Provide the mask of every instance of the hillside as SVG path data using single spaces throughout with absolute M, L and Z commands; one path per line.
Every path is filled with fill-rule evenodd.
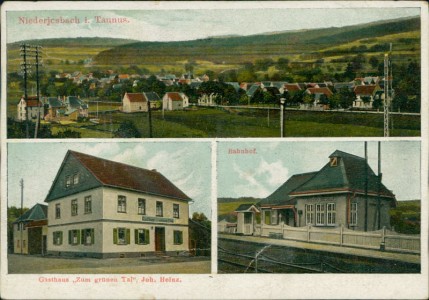
M 19 48 L 21 44 L 26 43 L 26 44 L 39 45 L 43 47 L 60 47 L 58 46 L 67 47 L 103 47 L 105 48 L 110 47 L 114 47 L 118 46 L 137 42 L 136 40 L 124 39 L 113 38 L 97 37 L 80 37 L 76 38 L 63 38 L 41 39 L 27 40 L 8 44 L 9 49 L 15 49 Z
M 255 204 L 261 200 L 262 199 L 250 197 L 242 197 L 240 198 L 218 198 L 218 220 L 226 219 L 227 221 L 231 222 L 235 222 L 236 220 L 236 216 L 235 209 L 242 204 L 246 204 L 250 203 Z
M 96 64 L 105 65 L 114 59 L 120 64 L 141 64 L 170 63 L 187 60 L 201 60 L 224 64 L 241 63 L 261 58 L 297 55 L 302 54 L 317 54 L 324 49 L 359 40 L 381 37 L 388 35 L 416 31 L 420 31 L 420 18 L 405 18 L 380 22 L 350 26 L 285 32 L 244 36 L 221 37 L 177 42 L 140 42 L 123 45 L 100 52 L 94 59 Z M 395 40 L 395 48 L 401 44 L 400 49 L 420 49 L 415 46 L 420 44 L 420 38 Z M 373 51 L 386 51 L 388 44 L 385 42 Z

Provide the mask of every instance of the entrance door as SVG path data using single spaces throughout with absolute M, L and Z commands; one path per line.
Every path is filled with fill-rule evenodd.
M 165 228 L 163 227 L 155 227 L 155 251 L 165 251 Z

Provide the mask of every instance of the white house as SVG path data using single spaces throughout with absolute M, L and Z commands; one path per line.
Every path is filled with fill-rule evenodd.
M 164 95 L 163 100 L 163 109 L 166 110 L 180 110 L 184 108 L 189 106 L 189 100 L 187 96 L 183 93 L 177 92 L 168 92 Z
M 154 92 L 150 92 L 146 93 L 125 93 L 122 101 L 123 103 L 122 111 L 127 113 L 140 112 L 148 112 L 148 100 L 151 104 L 151 108 L 158 108 L 160 100 L 159 96 Z
M 19 121 L 23 121 L 27 120 L 27 113 L 28 115 L 28 120 L 33 121 L 37 121 L 38 118 L 43 119 L 44 115 L 44 106 L 41 100 L 39 102 L 37 96 L 27 96 L 26 100 L 23 95 L 18 103 L 17 108 L 17 120 Z
M 47 249 L 49 254 L 65 256 L 82 256 L 103 258 L 114 257 L 137 257 L 162 253 L 173 255 L 178 255 L 189 252 L 188 237 L 189 203 L 191 199 L 164 176 L 155 170 L 148 170 L 108 160 L 69 150 L 66 155 L 53 183 L 45 200 L 48 204 L 48 236 Z

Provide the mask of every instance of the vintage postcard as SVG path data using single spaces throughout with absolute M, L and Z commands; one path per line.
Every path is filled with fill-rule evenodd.
M 401 298 L 428 299 L 428 111 L 428 4 L 420 1 L 343 2 L 339 1 L 232 1 L 28 2 L 6 1 L 1 8 L 1 174 L 1 297 L 7 299 L 321 299 L 344 298 L 381 299 Z

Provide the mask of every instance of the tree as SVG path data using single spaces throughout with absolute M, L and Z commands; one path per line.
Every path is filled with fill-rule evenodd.
M 352 107 L 353 103 L 353 102 L 355 99 L 355 95 L 353 91 L 346 87 L 342 87 L 338 92 L 340 96 L 340 106 L 345 109 Z
M 277 67 L 281 70 L 287 70 L 289 67 L 289 59 L 285 58 L 279 58 L 277 61 Z
M 379 64 L 379 61 L 376 56 L 371 56 L 369 60 L 369 62 L 372 68 L 377 68 Z
M 115 137 L 120 138 L 141 138 L 141 134 L 133 122 L 129 120 L 124 120 L 126 121 L 123 121 L 118 129 L 115 133 Z

